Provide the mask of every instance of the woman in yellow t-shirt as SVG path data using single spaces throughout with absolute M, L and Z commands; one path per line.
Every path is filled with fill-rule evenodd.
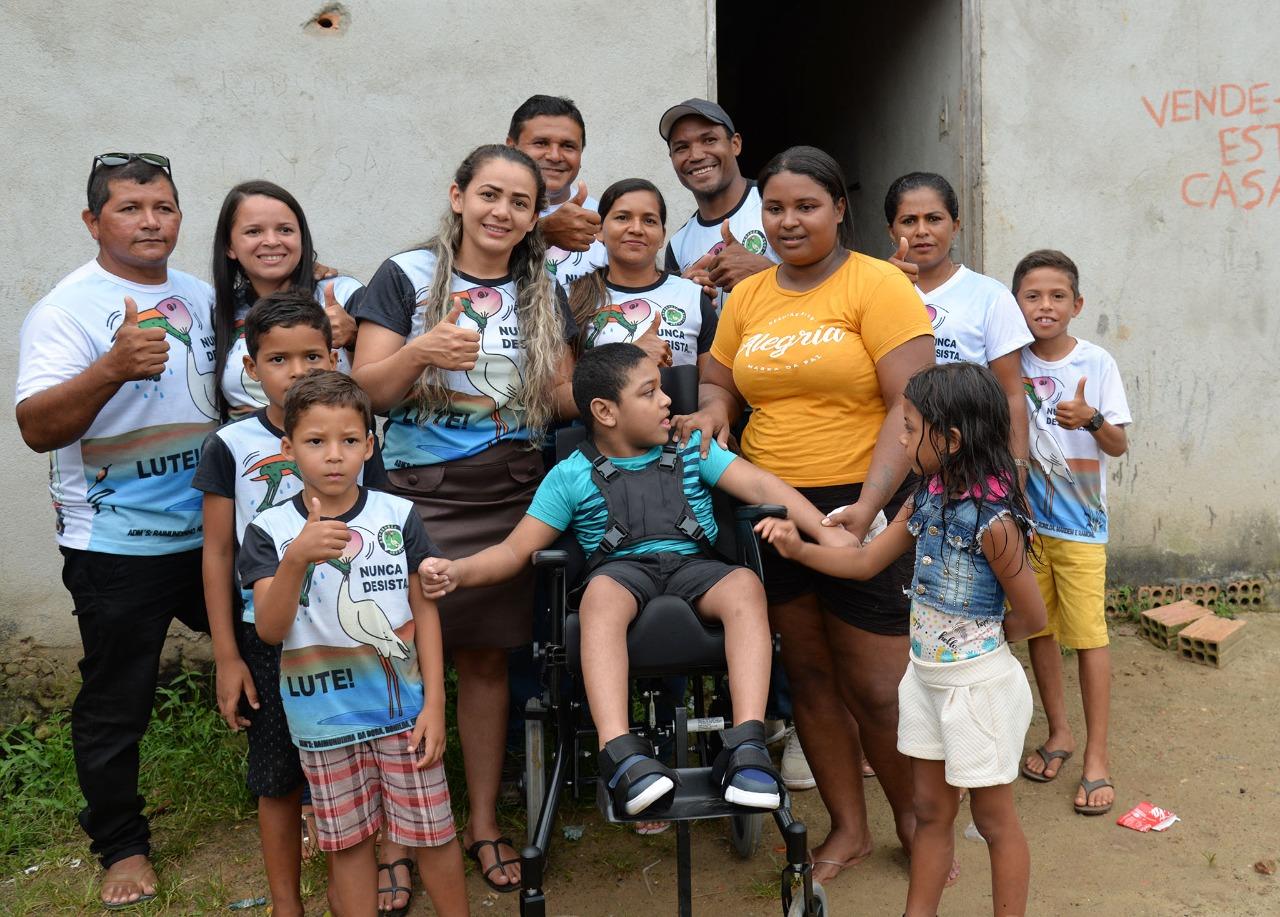
M 676 420 L 682 442 L 695 428 L 725 444 L 730 426 L 749 403 L 753 412 L 741 441 L 743 456 L 794 486 L 825 513 L 849 505 L 840 518 L 857 538 L 864 537 L 880 509 L 891 519 L 910 492 L 909 463 L 901 445 L 903 388 L 911 374 L 935 361 L 932 329 L 923 304 L 904 274 L 892 265 L 851 251 L 852 221 L 840 167 L 829 155 L 812 147 L 793 147 L 775 157 L 759 176 L 764 232 L 782 264 L 738 282 L 727 302 L 701 380 L 699 413 Z M 908 602 L 902 592 L 913 576 L 910 552 L 872 581 L 858 582 L 827 577 L 768 552 L 764 570 L 772 626 L 782 637 L 782 659 L 790 683 L 798 735 L 831 819 L 831 834 L 814 850 L 815 878 L 828 880 L 868 855 L 872 847 L 859 772 L 860 740 L 894 810 L 898 835 L 909 852 L 914 827 L 909 761 L 897 752 L 897 687 L 908 662 Z

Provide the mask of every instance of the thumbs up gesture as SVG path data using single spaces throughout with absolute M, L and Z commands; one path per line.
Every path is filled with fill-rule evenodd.
M 658 332 L 662 324 L 662 316 L 659 310 L 650 325 L 633 343 L 661 366 L 670 366 L 672 362 L 672 355 L 669 343 L 659 336 Z
M 123 320 L 116 332 L 113 346 L 103 358 L 103 365 L 112 381 L 118 384 L 157 376 L 163 372 L 166 366 L 169 349 L 165 330 L 160 327 L 140 328 L 137 304 L 131 297 L 125 297 Z
M 1088 405 L 1085 399 L 1086 376 L 1079 379 L 1073 398 L 1069 400 L 1059 402 L 1055 413 L 1059 426 L 1068 430 L 1075 430 L 1083 427 L 1091 420 L 1095 413 L 1095 408 Z
M 575 194 L 555 211 L 538 221 L 548 246 L 556 246 L 566 251 L 582 252 L 587 250 L 600 232 L 601 219 L 598 213 L 586 208 L 587 188 L 585 181 L 579 183 Z
M 354 319 L 338 301 L 334 292 L 334 282 L 331 281 L 324 286 L 324 309 L 331 326 L 333 344 L 335 348 L 354 349 L 357 327 Z
M 721 223 L 721 237 L 723 246 L 707 268 L 711 281 L 718 287 L 726 291 L 731 290 L 735 284 L 748 276 L 773 266 L 773 262 L 763 255 L 750 253 L 734 236 L 727 219 Z
M 481 334 L 478 330 L 458 326 L 458 322 L 464 311 L 465 299 L 460 295 L 454 294 L 449 313 L 429 331 L 415 339 L 411 343 L 423 367 L 432 366 L 447 370 L 466 371 L 474 368 L 480 351 Z
M 896 253 L 889 258 L 888 262 L 902 271 L 913 284 L 917 283 L 919 278 L 919 266 L 906 260 L 909 247 L 905 236 L 900 238 Z
M 350 531 L 345 523 L 334 519 L 324 520 L 321 514 L 319 498 L 313 497 L 310 502 L 310 510 L 307 520 L 302 529 L 286 549 L 286 556 L 300 564 L 321 563 L 341 557 L 350 539 Z

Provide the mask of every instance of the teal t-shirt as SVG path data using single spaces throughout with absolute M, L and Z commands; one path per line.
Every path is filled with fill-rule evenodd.
M 607 519 L 606 502 L 591 476 L 591 464 L 579 450 L 555 465 L 540 484 L 527 512 L 531 516 L 561 531 L 571 531 L 588 557 L 594 552 L 603 538 Z M 714 543 L 719 533 L 713 512 L 711 491 L 727 467 L 737 456 L 713 442 L 706 461 L 700 457 L 700 434 L 694 433 L 682 453 L 684 489 L 688 502 L 709 540 Z M 671 552 L 696 555 L 700 549 L 691 541 L 680 539 L 650 541 L 617 549 L 614 556 L 643 553 Z M 641 469 L 660 459 L 661 447 L 656 447 L 642 456 L 609 459 L 619 469 L 632 471 Z

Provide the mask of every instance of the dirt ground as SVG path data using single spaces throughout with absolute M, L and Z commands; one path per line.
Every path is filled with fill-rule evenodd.
M 1280 876 L 1260 873 L 1253 864 L 1280 859 L 1280 722 L 1275 681 L 1280 674 L 1280 613 L 1248 615 L 1246 644 L 1225 670 L 1215 670 L 1183 661 L 1136 638 L 1130 625 L 1117 626 L 1113 646 L 1114 679 L 1112 763 L 1119 801 L 1110 817 L 1091 819 L 1076 815 L 1070 806 L 1081 758 L 1077 754 L 1056 782 L 1041 786 L 1019 780 L 1016 799 L 1033 852 L 1030 914 L 1165 915 L 1280 915 Z M 662 915 L 675 913 L 675 832 L 645 839 L 603 823 L 593 808 L 584 804 L 564 811 L 560 822 L 586 826 L 582 840 L 569 843 L 557 829 L 546 884 L 550 915 Z M 172 914 L 224 912 L 228 902 L 266 893 L 253 822 L 218 827 L 194 853 L 164 870 L 162 900 L 131 913 Z M 778 915 L 777 881 L 782 846 L 770 820 L 759 853 L 749 862 L 735 857 L 720 821 L 694 825 L 694 910 L 698 915 Z M 873 781 L 867 781 L 870 815 L 878 847 L 867 862 L 844 873 L 828 887 L 832 915 L 900 914 L 907 884 L 906 859 L 893 841 L 888 807 Z M 7 913 L 93 913 L 94 869 L 52 866 L 0 886 L 0 911 Z M 985 844 L 962 836 L 969 813 L 962 811 L 956 834 L 962 878 L 943 898 L 942 913 L 981 914 L 989 910 L 989 875 Z M 1116 816 L 1144 799 L 1176 812 L 1183 820 L 1164 833 L 1140 834 L 1115 825 Z M 473 872 L 468 877 L 473 914 L 517 914 L 516 896 L 491 894 Z M 827 823 L 815 791 L 796 795 L 795 810 L 818 839 Z M 323 878 L 316 869 L 308 875 L 311 914 L 324 913 Z M 1067 658 L 1068 698 L 1075 697 L 1072 725 L 1083 742 L 1073 658 Z M 1038 709 L 1027 747 L 1043 742 L 1046 724 Z M 419 890 L 411 914 L 433 913 Z M 238 913 L 267 914 L 265 907 Z

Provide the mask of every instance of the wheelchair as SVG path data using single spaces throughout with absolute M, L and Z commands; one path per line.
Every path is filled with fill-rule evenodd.
M 782 913 L 788 917 L 819 917 L 828 913 L 825 891 L 813 881 L 805 825 L 793 817 L 785 788 L 779 808 L 771 813 L 726 803 L 711 776 L 720 731 L 730 726 L 723 630 L 703 623 L 688 603 L 669 595 L 656 598 L 642 609 L 627 634 L 630 678 L 690 675 L 695 716 L 690 718 L 682 700 L 676 703 L 672 722 L 657 722 L 652 693 L 648 691 L 648 722 L 634 729 L 658 744 L 668 740 L 674 747 L 674 766 L 681 778 L 670 807 L 659 814 L 648 811 L 632 816 L 615 808 L 605 781 L 583 774 L 582 761 L 594 759 L 595 733 L 586 710 L 581 674 L 578 616 L 568 606 L 568 590 L 582 571 L 585 559 L 575 540 L 567 534 L 556 549 L 536 552 L 532 561 L 539 572 L 550 613 L 550 638 L 532 648 L 540 672 L 541 692 L 527 702 L 525 713 L 525 790 L 528 818 L 528 845 L 521 853 L 522 881 L 519 896 L 521 917 L 545 917 L 547 897 L 543 886 L 546 859 L 562 795 L 568 789 L 577 797 L 593 781 L 599 810 L 611 825 L 659 819 L 674 822 L 676 832 L 678 914 L 692 917 L 692 868 L 690 822 L 701 819 L 728 818 L 732 844 L 740 857 L 750 858 L 759 844 L 765 814 L 771 814 L 785 842 L 786 860 L 779 881 Z M 724 494 L 716 493 L 716 513 L 720 531 L 716 551 L 760 573 L 760 549 L 753 527 L 762 517 L 785 515 L 783 506 L 732 506 Z M 672 399 L 672 414 L 693 412 L 697 402 L 697 371 L 694 365 L 663 369 L 663 389 Z M 581 427 L 558 430 L 555 443 L 557 461 L 569 456 L 586 435 Z M 709 676 L 721 679 L 709 698 L 704 686 Z M 697 768 L 689 765 L 691 736 L 699 759 Z

